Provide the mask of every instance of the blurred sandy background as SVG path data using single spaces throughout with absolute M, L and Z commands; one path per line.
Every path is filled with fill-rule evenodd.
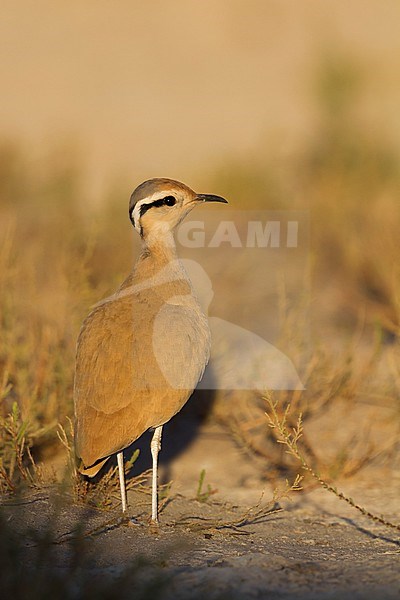
M 354 0 L 350 3 L 340 0 L 252 0 L 248 2 L 233 0 L 126 2 L 87 1 L 78 3 L 27 0 L 23 2 L 3 0 L 0 20 L 1 138 L 19 142 L 27 151 L 32 168 L 40 168 L 51 153 L 68 148 L 79 168 L 86 193 L 93 199 L 98 199 L 123 180 L 128 188 L 151 176 L 170 176 L 195 185 L 207 180 L 206 174 L 228 159 L 246 160 L 266 149 L 278 164 L 303 148 L 321 124 L 316 89 L 316 74 L 326 60 L 338 58 L 355 67 L 362 78 L 362 90 L 352 105 L 354 118 L 365 127 L 384 134 L 398 148 L 400 144 L 400 40 L 399 36 L 400 4 L 394 0 Z

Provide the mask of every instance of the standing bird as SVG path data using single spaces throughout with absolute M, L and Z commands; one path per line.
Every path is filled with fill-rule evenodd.
M 84 321 L 78 338 L 74 390 L 75 420 L 75 450 L 79 472 L 93 478 L 113 453 L 117 453 L 122 505 L 122 511 L 126 512 L 126 494 L 124 474 L 123 451 L 149 429 L 154 429 L 151 445 L 152 462 L 152 522 L 158 522 L 157 489 L 157 464 L 161 441 L 162 428 L 186 403 L 203 374 L 210 352 L 210 334 L 207 320 L 194 293 L 189 279 L 177 256 L 173 233 L 174 229 L 196 205 L 206 202 L 228 202 L 220 196 L 196 193 L 180 182 L 164 178 L 148 180 L 137 187 L 130 198 L 129 213 L 131 222 L 142 238 L 142 250 L 133 270 L 115 294 L 97 304 Z

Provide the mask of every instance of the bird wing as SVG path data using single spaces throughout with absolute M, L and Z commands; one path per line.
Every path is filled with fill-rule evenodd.
M 140 353 L 140 346 L 146 347 L 145 319 L 138 319 L 136 315 L 143 310 L 139 297 L 134 303 L 129 297 L 102 305 L 91 312 L 83 324 L 78 340 L 76 362 L 75 385 L 75 396 L 78 407 L 88 404 L 97 410 L 107 414 L 111 414 L 125 407 L 132 401 L 132 389 L 142 391 L 146 389 L 146 377 L 147 365 L 145 348 Z
M 209 358 L 210 338 L 208 323 L 206 317 L 193 306 L 180 303 L 185 301 L 185 297 L 178 297 L 163 304 L 154 320 L 153 333 L 153 348 L 159 369 L 172 389 L 194 389 L 201 378 Z
M 155 294 L 135 294 L 106 303 L 94 309 L 84 322 L 78 341 L 74 392 L 76 433 L 75 438 L 76 453 L 87 466 L 129 445 L 150 427 L 155 427 L 166 422 L 182 408 L 198 382 L 208 358 L 209 343 L 207 322 L 200 322 L 198 312 L 194 307 L 166 302 Z

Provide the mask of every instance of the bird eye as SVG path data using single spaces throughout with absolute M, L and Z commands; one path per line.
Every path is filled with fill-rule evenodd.
M 171 196 L 168 196 L 164 198 L 164 201 L 165 205 L 170 206 L 174 206 L 176 202 L 176 201 L 175 197 Z

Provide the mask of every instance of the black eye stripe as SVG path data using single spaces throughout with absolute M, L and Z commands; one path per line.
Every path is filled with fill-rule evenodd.
M 142 217 L 150 208 L 154 207 L 169 206 L 173 206 L 176 202 L 176 201 L 175 197 L 171 196 L 166 196 L 166 197 L 155 201 L 151 203 L 141 205 L 140 208 L 140 217 Z

